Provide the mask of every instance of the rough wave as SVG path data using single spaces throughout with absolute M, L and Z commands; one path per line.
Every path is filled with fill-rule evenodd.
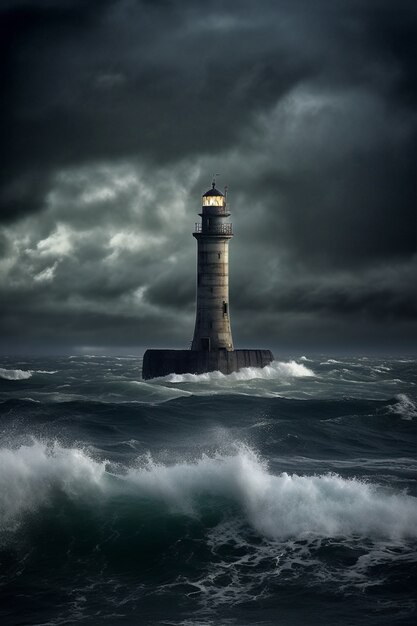
M 262 536 L 272 539 L 312 536 L 331 537 L 357 535 L 367 537 L 397 539 L 417 536 L 417 499 L 402 493 L 390 493 L 375 485 L 353 479 L 345 479 L 335 474 L 305 476 L 284 474 L 275 475 L 270 473 L 265 463 L 249 447 L 241 446 L 229 454 L 203 455 L 193 462 L 181 462 L 170 465 L 157 463 L 149 456 L 138 459 L 135 466 L 118 468 L 117 473 L 104 461 L 93 460 L 84 450 L 63 447 L 56 443 L 51 445 L 35 440 L 32 445 L 0 450 L 0 530 L 13 530 L 26 513 L 37 511 L 42 507 L 52 507 L 57 494 L 98 509 L 113 498 L 127 497 L 133 501 L 137 510 L 143 502 L 156 502 L 164 506 L 167 516 L 172 513 L 198 517 L 203 507 L 211 506 L 223 509 L 225 502 L 237 509 L 251 527 Z
M 32 371 L 28 371 L 19 369 L 10 369 L 0 368 L 0 378 L 8 380 L 22 380 L 30 378 L 32 375 Z
M 403 419 L 407 420 L 411 420 L 417 416 L 417 407 L 415 403 L 405 394 L 398 394 L 396 397 L 397 402 L 389 407 L 391 412 L 397 414 Z
M 260 368 L 251 367 L 243 368 L 237 372 L 227 375 L 217 371 L 201 374 L 171 374 L 162 380 L 172 383 L 197 382 L 195 383 L 205 382 L 226 381 L 248 381 L 256 379 L 262 379 L 266 380 L 273 379 L 291 378 L 314 377 L 315 373 L 304 365 L 293 360 L 288 362 L 283 362 L 273 361 L 271 365 Z
M 14 524 L 20 520 L 22 514 L 36 510 L 45 505 L 51 504 L 52 496 L 57 490 L 73 498 L 78 498 L 87 492 L 91 492 L 91 488 L 99 489 L 105 476 L 105 464 L 94 461 L 82 450 L 64 448 L 57 444 L 49 445 L 35 440 L 32 446 L 21 445 L 17 450 L 5 448 L 0 449 L 0 529 L 7 529 L 10 523 Z

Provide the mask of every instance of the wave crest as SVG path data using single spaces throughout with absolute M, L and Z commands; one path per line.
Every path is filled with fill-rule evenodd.
M 391 412 L 398 415 L 405 420 L 411 420 L 417 416 L 417 407 L 415 403 L 405 394 L 399 394 L 395 397 L 397 402 L 389 407 Z
M 32 375 L 33 372 L 19 369 L 10 369 L 0 368 L 0 378 L 8 380 L 22 380 L 30 378 Z
M 95 461 L 84 450 L 64 448 L 57 444 L 49 445 L 35 440 L 32 446 L 22 446 L 16 450 L 0 449 L 0 529 L 12 530 L 23 514 L 36 510 L 43 506 L 52 506 L 56 492 L 61 493 L 72 500 L 83 500 L 96 508 L 113 497 L 125 496 L 134 500 L 136 511 L 143 499 L 157 501 L 165 505 L 167 513 L 173 512 L 195 516 L 206 506 L 223 507 L 225 500 L 243 512 L 247 522 L 260 534 L 275 539 L 311 535 L 329 537 L 352 535 L 386 537 L 393 539 L 417 535 L 417 499 L 409 495 L 389 493 L 377 486 L 354 479 L 345 479 L 335 474 L 304 476 L 285 474 L 273 475 L 253 450 L 244 446 L 237 447 L 233 454 L 204 455 L 194 462 L 182 462 L 171 465 L 158 464 L 149 456 L 139 459 L 135 467 L 123 468 L 123 473 L 117 474 L 110 472 L 105 461 Z
M 97 463 L 81 450 L 64 448 L 56 443 L 49 445 L 35 440 L 32 446 L 23 445 L 15 450 L 4 448 L 0 450 L 0 530 L 8 530 L 20 521 L 22 515 L 36 510 L 43 506 L 51 505 L 54 493 L 61 492 L 72 498 L 78 498 L 94 487 L 95 491 L 102 486 L 105 473 L 105 463 Z
M 247 381 L 257 379 L 277 379 L 290 378 L 315 377 L 314 371 L 304 365 L 293 360 L 286 362 L 273 361 L 270 365 L 261 368 L 249 367 L 243 368 L 236 372 L 226 375 L 218 371 L 210 372 L 202 374 L 170 374 L 162 379 L 171 383 L 198 382 L 212 382 L 221 380 L 234 381 Z

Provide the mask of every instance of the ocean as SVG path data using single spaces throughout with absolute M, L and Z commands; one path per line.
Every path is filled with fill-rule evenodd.
M 249 368 L 236 374 L 175 375 L 142 382 L 140 358 L 80 355 L 70 357 L 2 358 L 0 371 L 0 622 L 3 626 L 80 624 L 196 626 L 410 625 L 416 622 L 417 501 L 416 486 L 416 428 L 417 412 L 416 361 L 410 358 L 337 358 L 300 356 L 276 362 L 262 370 Z

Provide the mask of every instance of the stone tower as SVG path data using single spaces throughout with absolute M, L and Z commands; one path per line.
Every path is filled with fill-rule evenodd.
M 230 324 L 229 307 L 228 250 L 230 240 L 233 236 L 232 225 L 229 221 L 230 214 L 227 209 L 226 196 L 216 189 L 214 180 L 212 188 L 203 195 L 202 202 L 201 223 L 196 223 L 193 235 L 196 239 L 198 247 L 197 262 L 197 289 L 195 330 L 191 350 L 202 351 L 222 350 L 233 351 L 233 342 Z
M 182 374 L 186 373 L 199 374 L 214 371 L 219 371 L 226 375 L 246 367 L 265 367 L 273 361 L 273 353 L 268 349 L 234 349 L 229 318 L 229 295 L 228 254 L 229 242 L 233 235 L 232 226 L 230 222 L 226 196 L 216 189 L 214 180 L 212 188 L 203 195 L 202 200 L 201 223 L 196 223 L 193 235 L 196 239 L 198 248 L 197 267 L 196 321 L 191 349 L 185 350 L 149 349 L 144 354 L 142 370 L 142 378 L 149 379 L 173 374 Z

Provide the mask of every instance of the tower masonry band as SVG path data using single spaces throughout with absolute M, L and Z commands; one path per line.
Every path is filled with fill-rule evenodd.
M 188 373 L 199 374 L 217 370 L 225 374 L 235 372 L 244 367 L 264 367 L 272 362 L 273 356 L 271 350 L 255 349 L 242 349 L 234 350 L 230 321 L 228 261 L 229 257 L 229 241 L 233 236 L 232 225 L 229 220 L 230 214 L 227 207 L 226 196 L 216 189 L 214 180 L 212 188 L 203 195 L 202 202 L 201 223 L 196 223 L 193 235 L 196 239 L 198 248 L 196 318 L 194 334 L 190 350 L 159 350 L 149 349 L 144 353 L 142 378 L 148 379 L 167 375 L 171 373 L 181 374 Z

